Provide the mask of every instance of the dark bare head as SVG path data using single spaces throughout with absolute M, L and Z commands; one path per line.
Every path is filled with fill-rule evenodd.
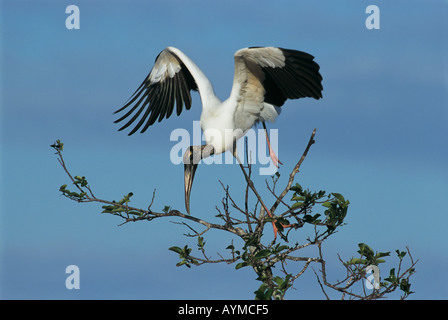
M 198 164 L 200 160 L 208 157 L 214 154 L 214 148 L 210 145 L 197 145 L 195 146 L 190 146 L 186 151 L 183 156 L 184 170 L 185 194 L 185 203 L 186 209 L 188 214 L 190 214 L 190 195 L 193 182 L 195 174 Z

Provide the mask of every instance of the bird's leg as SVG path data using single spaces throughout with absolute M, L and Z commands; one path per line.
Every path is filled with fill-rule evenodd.
M 236 149 L 236 141 L 234 141 L 233 148 L 232 152 L 234 157 L 235 157 L 241 168 L 245 177 L 247 183 L 252 190 L 266 212 L 269 216 L 269 217 L 273 218 L 273 216 L 270 212 L 267 207 L 264 203 L 253 185 L 253 183 L 248 176 L 237 154 Z M 276 239 L 278 231 L 278 229 L 275 224 L 275 221 L 272 221 L 273 228 L 274 234 L 274 239 Z
M 271 222 L 273 227 L 274 235 L 274 239 L 276 239 L 278 231 L 278 229 L 276 225 L 275 224 L 276 221 L 275 220 Z M 269 216 L 269 217 L 273 218 L 273 216 L 263 203 L 262 204 L 262 205 L 264 209 Z
M 245 171 L 243 166 L 237 154 L 236 143 L 236 141 L 234 141 L 233 148 L 232 152 L 234 157 L 235 157 L 241 168 L 248 184 L 258 199 L 263 208 L 270 218 L 274 218 L 274 217 L 268 209 L 267 207 L 262 200 L 258 193 L 254 187 L 252 182 Z M 265 130 L 269 148 L 272 153 L 280 164 L 282 164 L 275 155 L 273 151 L 270 146 L 269 140 L 265 124 L 263 121 L 263 125 Z M 274 239 L 276 239 L 278 233 L 278 229 L 276 225 L 275 224 L 276 220 L 275 220 L 271 222 L 273 227 L 274 235 Z M 282 224 L 282 227 L 285 228 L 293 227 L 293 225 L 286 225 Z M 277 165 L 275 162 L 274 163 Z
M 262 123 L 266 134 L 266 138 L 269 149 L 269 153 L 272 160 L 274 164 L 277 168 L 279 168 L 278 163 L 282 165 L 284 164 L 278 159 L 278 158 L 272 148 L 270 142 L 268 134 L 264 120 Z

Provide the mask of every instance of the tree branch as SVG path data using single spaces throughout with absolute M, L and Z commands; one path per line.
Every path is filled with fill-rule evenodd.
M 271 213 L 275 212 L 278 206 L 282 201 L 284 197 L 289 191 L 291 187 L 294 180 L 296 174 L 297 174 L 311 147 L 315 142 L 314 138 L 316 133 L 316 128 L 315 128 L 312 133 L 307 146 L 300 159 L 290 174 L 288 182 L 281 194 L 280 194 L 275 202 L 271 208 Z
M 119 202 L 96 198 L 85 177 L 73 176 L 69 171 L 62 155 L 63 145 L 59 140 L 52 146 L 56 151 L 59 163 L 78 192 L 71 192 L 66 185 L 61 186 L 59 191 L 67 198 L 81 203 L 94 202 L 103 204 L 104 213 L 108 213 L 124 219 L 120 226 L 130 222 L 147 221 L 165 217 L 178 217 L 182 222 L 172 221 L 189 229 L 193 233 L 186 233 L 185 236 L 197 238 L 197 249 L 200 253 L 198 257 L 191 254 L 192 249 L 187 246 L 182 247 L 171 247 L 170 250 L 178 253 L 181 260 L 176 266 L 224 263 L 230 264 L 238 262 L 234 268 L 238 269 L 248 266 L 252 267 L 262 284 L 255 294 L 257 299 L 283 299 L 288 288 L 293 287 L 294 281 L 304 274 L 308 267 L 314 263 L 320 264 L 321 279 L 313 268 L 318 283 L 325 297 L 329 298 L 324 286 L 342 293 L 342 298 L 348 297 L 352 299 L 377 299 L 399 288 L 404 292 L 403 300 L 411 293 L 409 279 L 418 260 L 414 261 L 408 248 L 406 252 L 397 252 L 400 259 L 397 272 L 391 272 L 389 284 L 382 284 L 381 290 L 373 290 L 372 294 L 367 294 L 364 282 L 367 264 L 361 253 L 360 259 L 343 262 L 339 256 L 339 260 L 346 269 L 345 279 L 331 283 L 327 278 L 326 262 L 322 254 L 322 244 L 343 225 L 349 203 L 342 195 L 333 192 L 327 195 L 325 191 L 313 192 L 304 189 L 298 184 L 292 187 L 295 177 L 315 140 L 316 129 L 314 129 L 303 154 L 290 173 L 285 189 L 277 196 L 276 187 L 280 175 L 273 176 L 272 189 L 266 180 L 266 188 L 275 198 L 270 210 L 252 181 L 252 167 L 246 152 L 247 170 L 235 155 L 246 182 L 243 205 L 239 205 L 230 194 L 229 187 L 220 182 L 224 192 L 221 209 L 215 206 L 222 224 L 214 223 L 186 214 L 167 206 L 160 212 L 156 212 L 151 209 L 155 200 L 156 190 L 154 189 L 150 202 L 146 210 L 129 205 L 132 193 L 126 194 Z M 225 258 L 218 252 L 219 259 L 213 259 L 206 253 L 203 235 L 212 229 L 226 231 L 239 237 L 244 243 L 241 249 L 236 249 L 232 241 L 226 248 L 230 252 L 231 258 Z M 267 221 L 277 223 L 282 239 L 287 243 L 277 243 L 275 238 L 267 243 L 262 242 L 263 229 Z M 305 225 L 312 226 L 315 233 L 308 236 L 305 241 L 290 246 L 288 241 L 289 233 L 300 229 L 306 231 Z M 249 212 L 249 189 L 254 193 L 255 200 L 253 212 Z M 410 257 L 411 266 L 402 272 L 402 261 L 406 254 Z M 192 221 L 203 226 L 205 230 L 197 231 L 185 221 Z M 312 210 L 316 204 L 324 207 L 323 213 L 312 215 Z M 295 191 L 290 203 L 283 199 L 289 191 Z M 232 217 L 232 207 L 245 217 Z M 281 215 L 273 215 L 280 205 L 285 208 Z M 282 234 L 282 227 L 290 227 L 286 235 Z M 298 222 L 290 225 L 289 218 L 295 218 Z M 310 256 L 309 250 L 318 251 L 314 257 Z M 299 252 L 308 247 L 305 257 Z M 354 285 L 361 280 L 361 290 Z M 380 253 L 380 258 L 389 254 Z M 274 269 L 280 262 L 281 268 Z M 372 260 L 377 263 L 381 260 Z

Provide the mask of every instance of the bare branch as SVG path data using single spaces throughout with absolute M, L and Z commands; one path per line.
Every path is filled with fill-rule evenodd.
M 286 186 L 282 192 L 278 197 L 274 204 L 271 208 L 271 213 L 273 213 L 276 209 L 286 194 L 287 194 L 291 187 L 294 180 L 296 174 L 297 174 L 311 147 L 315 142 L 314 138 L 316 133 L 316 129 L 314 129 L 310 138 L 307 146 L 302 156 L 298 162 L 295 166 L 290 174 L 288 182 Z
M 146 210 L 130 206 L 131 192 L 118 202 L 96 198 L 84 177 L 71 175 L 61 154 L 63 145 L 58 141 L 53 145 L 58 155 L 58 161 L 71 181 L 80 193 L 70 192 L 64 184 L 59 190 L 68 198 L 81 203 L 94 202 L 103 204 L 104 212 L 118 216 L 124 220 L 120 226 L 130 222 L 149 221 L 160 218 L 175 217 L 181 221 L 170 221 L 188 228 L 192 232 L 183 234 L 188 237 L 198 237 L 197 249 L 201 252 L 198 257 L 191 255 L 192 249 L 187 246 L 169 248 L 178 253 L 181 260 L 177 265 L 182 266 L 223 263 L 229 264 L 239 262 L 235 267 L 237 269 L 248 266 L 252 267 L 262 284 L 256 292 L 257 299 L 283 299 L 288 288 L 293 287 L 294 281 L 304 274 L 312 264 L 320 264 L 320 275 L 312 268 L 324 296 L 329 299 L 325 287 L 342 293 L 342 299 L 378 299 L 400 287 L 405 293 L 403 299 L 410 295 L 408 280 L 413 273 L 416 262 L 407 247 L 407 253 L 411 261 L 411 266 L 403 271 L 402 259 L 406 252 L 398 252 L 400 259 L 395 279 L 388 285 L 382 285 L 381 290 L 374 289 L 369 295 L 363 280 L 366 279 L 366 265 L 355 265 L 351 262 L 344 262 L 338 254 L 339 262 L 345 267 L 346 274 L 343 278 L 332 283 L 327 277 L 327 265 L 322 253 L 322 245 L 331 235 L 336 233 L 336 227 L 341 226 L 349 203 L 340 194 L 332 193 L 323 201 L 322 191 L 313 193 L 308 190 L 302 194 L 301 188 L 292 190 L 300 197 L 308 199 L 301 204 L 299 200 L 291 206 L 284 198 L 291 189 L 295 177 L 315 140 L 316 129 L 314 129 L 303 154 L 290 173 L 287 184 L 278 196 L 276 188 L 280 175 L 272 176 L 272 188 L 266 179 L 266 188 L 275 198 L 270 210 L 258 191 L 252 180 L 252 167 L 247 151 L 246 156 L 247 167 L 243 165 L 235 154 L 236 158 L 245 178 L 244 204 L 238 204 L 230 194 L 229 187 L 220 181 L 224 194 L 220 207 L 216 206 L 220 223 L 214 223 L 186 214 L 167 206 L 160 212 L 155 212 L 151 209 L 155 201 L 156 188 L 152 193 L 152 197 Z M 226 258 L 217 251 L 218 259 L 213 259 L 206 253 L 203 235 L 212 229 L 225 231 L 235 235 L 243 240 L 244 244 L 241 249 L 234 248 L 233 240 L 226 250 L 230 250 L 231 258 Z M 264 225 L 268 220 L 277 225 L 284 242 L 276 243 L 276 237 L 271 241 L 262 241 Z M 290 246 L 288 240 L 289 234 L 306 225 L 313 226 L 314 234 L 306 234 L 306 241 Z M 310 215 L 315 204 L 322 204 L 325 208 L 325 220 L 318 219 L 319 215 Z M 249 189 L 255 197 L 252 213 L 249 209 Z M 198 231 L 188 223 L 192 221 L 203 226 L 203 231 Z M 281 204 L 285 209 L 281 215 L 273 215 Z M 289 218 L 295 218 L 298 222 L 290 225 Z M 289 228 L 285 235 L 281 230 Z M 275 274 L 285 275 L 283 279 Z M 306 247 L 306 255 L 301 254 Z M 303 228 L 304 231 L 309 232 L 309 228 Z M 275 268 L 279 263 L 281 268 Z M 310 250 L 315 254 L 310 254 Z

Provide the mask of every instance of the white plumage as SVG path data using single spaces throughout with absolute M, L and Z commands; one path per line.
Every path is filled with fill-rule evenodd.
M 142 133 L 156 121 L 160 121 L 171 116 L 174 110 L 180 116 L 184 105 L 187 110 L 192 107 L 190 90 L 199 91 L 202 104 L 201 125 L 206 143 L 206 146 L 191 146 L 184 156 L 185 167 L 186 201 L 187 202 L 198 160 L 205 156 L 199 152 L 207 148 L 209 154 L 217 154 L 233 149 L 234 142 L 243 136 L 256 122 L 274 121 L 280 113 L 280 108 L 286 100 L 307 97 L 318 99 L 322 97 L 322 78 L 319 72 L 319 65 L 314 61 L 314 57 L 304 52 L 274 47 L 255 47 L 240 49 L 234 55 L 235 69 L 232 89 L 229 98 L 224 101 L 218 99 L 209 80 L 195 63 L 179 49 L 167 46 L 157 57 L 154 65 L 149 74 L 124 106 L 115 112 L 127 111 L 116 123 L 131 117 L 119 130 L 123 130 L 138 120 L 135 126 L 128 135 L 131 135 L 141 128 Z M 270 149 L 274 164 L 278 160 Z
M 232 90 L 229 98 L 222 102 L 215 95 L 212 84 L 195 63 L 179 49 L 172 47 L 167 47 L 158 56 L 150 73 L 128 103 L 122 108 L 118 112 L 130 107 L 134 102 L 134 107 L 126 114 L 115 122 L 121 121 L 129 116 L 140 106 L 140 108 L 121 130 L 133 123 L 146 107 L 146 111 L 130 134 L 134 134 L 144 123 L 143 132 L 158 119 L 159 121 L 170 116 L 174 108 L 174 103 L 177 102 L 177 115 L 181 113 L 183 103 L 188 110 L 191 106 L 190 90 L 198 90 L 202 101 L 203 110 L 201 116 L 201 126 L 203 130 L 206 143 L 213 146 L 215 155 L 232 148 L 234 139 L 239 139 L 258 121 L 274 121 L 280 112 L 279 106 L 283 104 L 285 98 L 298 98 L 304 96 L 310 96 L 317 99 L 321 97 L 321 79 L 318 65 L 313 61 L 313 57 L 302 52 L 271 47 L 253 48 L 247 48 L 239 50 L 235 53 L 235 71 Z M 291 57 L 290 66 L 291 71 L 300 71 L 304 74 L 301 79 L 295 79 L 302 74 L 286 70 L 285 74 L 277 73 L 277 78 L 284 78 L 278 80 L 272 79 L 278 86 L 272 88 L 272 95 L 277 95 L 280 102 L 266 101 L 266 89 L 264 85 L 267 70 L 275 71 L 284 69 L 288 63 L 287 59 L 288 53 Z M 308 92 L 300 93 L 300 89 L 293 86 L 311 87 Z M 302 66 L 299 59 L 303 60 Z M 296 81 L 290 81 L 289 77 Z

